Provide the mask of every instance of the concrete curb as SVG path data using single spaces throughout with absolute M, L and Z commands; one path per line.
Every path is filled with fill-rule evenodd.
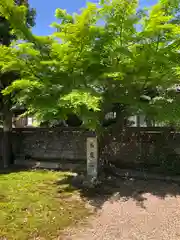
M 43 161 L 27 160 L 22 160 L 18 159 L 20 160 L 15 160 L 15 165 L 18 166 L 18 165 L 27 167 L 32 168 L 49 169 L 56 170 L 60 169 L 65 170 L 69 170 L 82 169 L 82 164 L 74 163 L 61 163 L 57 162 Z
M 120 169 L 113 167 L 112 166 L 110 171 L 112 174 L 112 176 L 128 179 L 132 178 L 140 180 L 153 180 L 176 183 L 180 183 L 180 176 L 164 176 L 160 174 L 156 174 L 140 171 L 128 169 Z M 48 162 L 29 160 L 20 160 L 20 159 L 15 161 L 15 165 L 19 165 L 31 168 L 49 169 L 56 170 L 65 170 L 74 171 L 85 168 L 85 165 L 83 168 L 82 164 L 71 163 L 63 164 L 65 163 L 52 162 Z
M 128 179 L 132 178 L 140 180 L 154 180 L 167 182 L 171 182 L 180 183 L 180 176 L 164 176 L 159 174 L 155 174 L 146 172 L 136 171 L 137 170 L 123 169 L 124 170 L 114 169 L 114 167 L 112 171 L 115 176 Z

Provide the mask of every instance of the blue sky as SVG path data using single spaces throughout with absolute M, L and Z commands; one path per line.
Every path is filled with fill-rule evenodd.
M 54 13 L 56 9 L 56 8 L 60 8 L 65 9 L 70 13 L 76 12 L 81 8 L 85 6 L 86 6 L 86 2 L 90 2 L 86 0 L 49 0 L 51 1 L 45 0 L 29 0 L 30 6 L 36 9 L 37 13 L 36 20 L 36 25 L 33 30 L 34 34 L 41 35 L 47 35 L 52 33 L 53 29 L 49 26 L 52 22 L 56 20 L 54 17 Z M 140 0 L 140 7 L 149 6 L 154 4 L 158 1 L 156 0 Z M 100 0 L 92 0 L 90 1 L 96 3 Z

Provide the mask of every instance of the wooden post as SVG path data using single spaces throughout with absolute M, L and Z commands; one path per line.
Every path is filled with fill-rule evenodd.
M 88 137 L 87 140 L 87 176 L 88 180 L 93 181 L 93 180 L 97 179 L 98 171 L 98 144 L 97 137 Z

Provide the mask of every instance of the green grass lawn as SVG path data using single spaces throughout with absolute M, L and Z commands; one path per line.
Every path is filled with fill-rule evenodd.
M 21 172 L 8 174 L 1 174 L 0 177 L 0 239 L 14 240 L 39 239 L 45 240 L 56 239 L 64 228 L 81 220 L 89 214 L 89 211 L 85 208 L 84 203 L 74 196 L 79 194 L 67 185 L 61 185 L 56 183 L 67 176 L 69 174 L 67 173 L 48 171 L 25 171 Z

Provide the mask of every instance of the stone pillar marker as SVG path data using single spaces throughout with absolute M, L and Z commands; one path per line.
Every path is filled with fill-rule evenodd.
M 88 137 L 87 140 L 87 176 L 88 180 L 92 180 L 90 181 L 97 179 L 98 169 L 98 144 L 97 137 Z

